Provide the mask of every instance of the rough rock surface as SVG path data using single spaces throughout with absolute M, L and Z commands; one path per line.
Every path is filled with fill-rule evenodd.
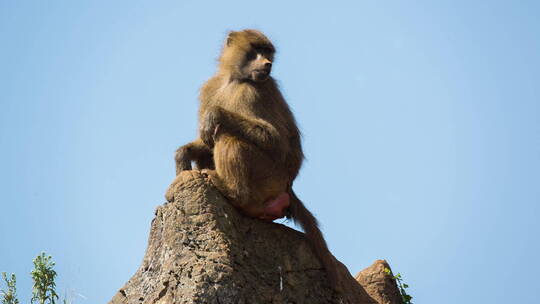
M 377 260 L 369 267 L 358 273 L 355 278 L 368 293 L 377 303 L 384 304 L 388 304 L 401 303 L 401 296 L 396 282 L 393 278 L 393 276 L 385 272 L 385 268 L 391 269 L 386 260 Z
M 117 293 L 109 303 L 113 304 L 188 303 L 314 303 L 400 303 L 390 300 L 395 294 L 381 294 L 388 291 L 388 284 L 395 289 L 395 283 L 388 277 L 369 276 L 362 278 L 363 272 L 359 273 L 361 285 L 352 277 L 344 265 L 338 263 L 345 293 L 338 295 L 328 285 L 325 272 L 313 254 L 303 234 L 280 224 L 265 222 L 243 216 L 230 205 L 212 185 L 204 174 L 198 171 L 185 171 L 176 178 L 166 195 L 169 202 L 157 208 L 151 227 L 148 246 L 142 265 L 130 280 Z

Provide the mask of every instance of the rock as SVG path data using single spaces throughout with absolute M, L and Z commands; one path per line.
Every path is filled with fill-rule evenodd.
M 400 293 L 396 282 L 392 275 L 386 272 L 385 269 L 391 270 L 389 264 L 384 260 L 377 260 L 369 267 L 358 273 L 355 278 L 367 292 L 377 303 L 384 304 L 401 304 L 402 302 Z
M 307 303 L 311 304 L 324 303 L 399 303 L 395 302 L 377 302 L 365 290 L 371 290 L 370 284 L 379 285 L 378 281 L 360 280 L 368 285 L 360 285 L 350 274 L 344 265 L 338 262 L 339 272 L 342 278 L 344 292 L 339 296 L 329 287 L 324 270 L 314 255 L 302 233 L 282 225 L 245 217 L 232 207 L 212 185 L 205 174 L 198 171 L 183 171 L 175 180 L 165 195 L 169 202 L 157 208 L 151 227 L 147 250 L 141 266 L 129 281 L 117 293 L 109 303 L 113 304 L 204 303 Z M 377 287 L 375 294 L 378 298 L 387 299 L 379 295 L 382 290 Z

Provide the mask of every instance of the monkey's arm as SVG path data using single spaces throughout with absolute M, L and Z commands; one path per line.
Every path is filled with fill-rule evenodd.
M 201 123 L 200 135 L 203 142 L 209 146 L 213 146 L 215 138 L 224 133 L 230 134 L 243 139 L 264 150 L 275 150 L 279 142 L 280 135 L 275 127 L 261 119 L 254 119 L 248 118 L 240 114 L 228 111 L 218 106 L 214 106 L 207 109 L 203 116 Z
M 176 162 L 176 174 L 178 175 L 181 171 L 188 170 L 192 169 L 191 161 L 196 161 L 198 169 L 213 169 L 213 157 L 211 148 L 206 145 L 200 138 L 194 141 L 179 148 L 176 152 L 175 158 Z

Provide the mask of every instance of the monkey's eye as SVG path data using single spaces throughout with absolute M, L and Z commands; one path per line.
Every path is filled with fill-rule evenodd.
M 263 48 L 262 47 L 261 51 L 266 54 L 269 55 L 273 53 L 273 50 L 267 47 Z
M 271 48 L 263 46 L 264 47 L 259 47 L 258 46 L 257 51 L 262 54 L 266 57 L 268 57 L 272 56 L 274 52 L 273 51 Z
M 249 51 L 246 55 L 246 58 L 248 61 L 253 60 L 257 57 L 257 53 L 253 50 Z

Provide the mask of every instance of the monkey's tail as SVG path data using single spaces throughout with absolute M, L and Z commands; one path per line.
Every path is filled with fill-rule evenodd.
M 289 214 L 293 221 L 301 226 L 311 246 L 327 273 L 330 284 L 336 291 L 340 291 L 340 282 L 337 271 L 335 260 L 328 248 L 326 242 L 320 229 L 317 220 L 309 210 L 305 206 L 301 200 L 297 196 L 290 186 L 289 191 L 291 198 L 290 212 Z

